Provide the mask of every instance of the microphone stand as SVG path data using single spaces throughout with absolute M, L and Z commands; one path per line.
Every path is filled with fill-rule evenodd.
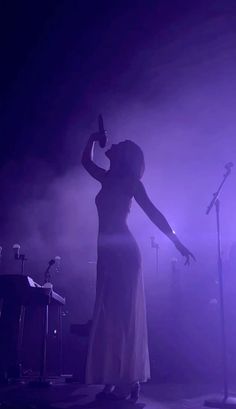
M 229 397 L 228 384 L 228 369 L 227 350 L 227 346 L 225 324 L 224 292 L 223 273 L 223 266 L 221 252 L 221 242 L 220 219 L 220 204 L 219 197 L 223 187 L 227 179 L 231 172 L 231 169 L 233 165 L 232 163 L 225 164 L 226 172 L 223 176 L 223 179 L 215 193 L 213 193 L 213 198 L 209 204 L 206 211 L 207 216 L 215 205 L 216 215 L 217 239 L 217 265 L 218 269 L 219 289 L 220 315 L 221 339 L 221 353 L 223 382 L 224 390 L 223 398 L 205 400 L 204 405 L 208 407 L 223 408 L 236 408 L 236 398 Z
M 21 261 L 21 270 L 20 274 L 23 275 L 25 274 L 25 261 L 27 261 L 27 259 L 25 255 L 26 254 L 20 254 L 20 245 L 18 244 L 14 244 L 13 247 L 14 252 L 14 256 L 15 260 L 17 260 Z
M 150 237 L 151 241 L 151 247 L 155 249 L 155 271 L 157 276 L 158 276 L 159 266 L 159 246 L 157 242 L 155 241 L 155 237 L 153 236 Z
M 20 254 L 19 260 L 21 261 L 21 275 L 24 275 L 25 273 L 25 262 L 27 259 L 24 254 Z
M 43 326 L 43 333 L 41 347 L 40 366 L 40 370 L 39 379 L 34 381 L 30 381 L 30 385 L 34 387 L 47 387 L 51 385 L 50 381 L 46 379 L 47 354 L 47 342 L 48 334 L 49 312 L 49 304 L 51 300 L 52 285 L 50 282 L 51 278 L 50 273 L 51 266 L 55 264 L 55 260 L 51 259 L 48 263 L 48 266 L 44 274 L 44 283 L 43 287 L 49 289 L 48 298 L 46 302 L 42 304 Z

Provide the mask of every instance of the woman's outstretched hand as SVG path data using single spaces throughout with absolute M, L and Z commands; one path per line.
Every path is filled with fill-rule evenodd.
M 194 255 L 180 242 L 176 243 L 175 245 L 177 249 L 181 254 L 182 256 L 186 258 L 185 265 L 190 265 L 190 258 L 192 258 L 195 262 L 196 260 L 196 259 Z

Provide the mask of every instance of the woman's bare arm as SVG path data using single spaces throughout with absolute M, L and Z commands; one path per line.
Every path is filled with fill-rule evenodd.
M 186 264 L 189 264 L 190 258 L 191 257 L 195 259 L 194 255 L 182 244 L 170 226 L 168 222 L 162 213 L 157 209 L 148 196 L 144 187 L 140 180 L 137 185 L 135 190 L 134 197 L 137 202 L 144 211 L 149 218 L 174 244 L 178 250 L 186 259 Z
M 99 138 L 100 134 L 96 133 L 95 133 L 90 136 L 83 152 L 82 157 L 81 163 L 91 176 L 101 182 L 106 172 L 106 170 L 102 168 L 95 164 L 93 160 L 93 154 L 95 142 L 99 140 Z

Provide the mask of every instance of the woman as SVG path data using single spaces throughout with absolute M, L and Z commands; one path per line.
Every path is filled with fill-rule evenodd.
M 105 154 L 110 159 L 110 169 L 107 171 L 96 165 L 93 161 L 93 150 L 95 142 L 100 140 L 101 135 L 95 132 L 90 137 L 84 150 L 81 162 L 89 174 L 100 182 L 102 187 L 96 198 L 96 203 L 99 219 L 97 275 L 96 298 L 89 344 L 86 373 L 86 379 L 88 384 L 105 384 L 104 390 L 96 396 L 100 398 L 118 399 L 130 397 L 133 401 L 137 401 L 139 394 L 139 383 L 144 382 L 150 377 L 150 373 L 147 334 L 145 300 L 141 267 L 141 258 L 137 244 L 127 225 L 127 217 L 130 210 L 132 198 L 134 198 L 154 224 L 173 241 L 176 247 L 185 258 L 187 265 L 193 256 L 179 240 L 169 225 L 165 218 L 150 200 L 141 181 L 144 170 L 144 159 L 143 152 L 134 142 L 127 140 L 112 146 Z

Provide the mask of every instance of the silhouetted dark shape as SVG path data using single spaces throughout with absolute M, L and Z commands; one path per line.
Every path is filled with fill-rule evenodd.
M 131 393 L 132 400 L 137 401 L 139 390 L 138 382 L 145 382 L 150 376 L 149 357 L 148 350 L 145 301 L 141 263 L 141 258 L 138 246 L 127 225 L 127 217 L 131 207 L 132 198 L 134 198 L 148 216 L 175 244 L 178 249 L 186 258 L 187 263 L 192 255 L 180 242 L 164 217 L 156 208 L 150 200 L 140 180 L 144 171 L 144 159 L 142 150 L 134 142 L 127 140 L 113 146 L 105 152 L 110 161 L 110 169 L 106 171 L 98 166 L 93 162 L 93 150 L 95 141 L 99 141 L 99 132 L 91 135 L 83 153 L 82 163 L 88 172 L 101 183 L 102 187 L 96 198 L 99 222 L 97 272 L 97 279 L 96 298 L 88 351 L 86 378 L 87 383 L 96 384 L 106 384 L 105 390 L 98 397 L 126 397 Z M 114 384 L 116 390 L 111 394 Z

